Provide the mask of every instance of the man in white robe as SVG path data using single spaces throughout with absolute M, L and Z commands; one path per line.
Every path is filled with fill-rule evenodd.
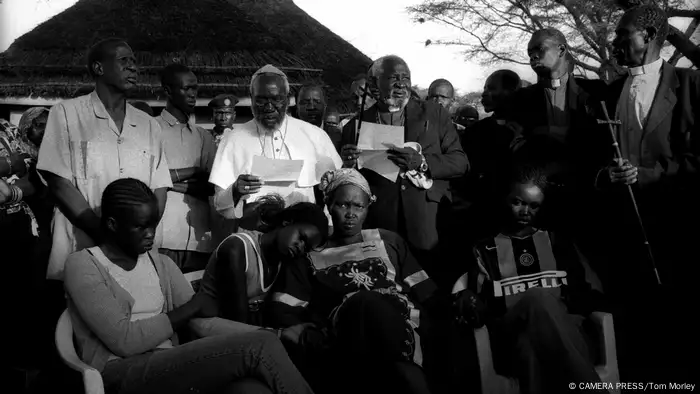
M 287 206 L 300 202 L 316 202 L 314 188 L 320 181 L 321 176 L 327 171 L 342 167 L 342 162 L 330 138 L 322 129 L 287 115 L 290 90 L 286 74 L 271 65 L 266 65 L 255 73 L 252 78 L 250 89 L 254 119 L 236 128 L 233 132 L 226 134 L 220 143 L 211 173 L 210 180 L 216 187 L 214 206 L 221 215 L 229 219 L 238 219 L 242 217 L 245 204 L 250 203 L 262 195 L 276 193 L 284 198 Z M 252 175 L 254 156 L 277 160 L 304 160 L 303 166 L 296 182 L 265 184 L 265 179 Z

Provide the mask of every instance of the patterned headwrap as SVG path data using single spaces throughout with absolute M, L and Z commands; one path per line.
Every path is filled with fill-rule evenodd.
M 328 201 L 329 196 L 338 188 L 345 185 L 352 185 L 358 187 L 368 195 L 371 203 L 376 201 L 376 197 L 372 193 L 369 185 L 367 181 L 356 169 L 348 168 L 341 168 L 343 169 L 328 171 L 322 177 L 318 188 L 324 193 L 324 200 Z
M 32 126 L 34 120 L 40 116 L 45 113 L 48 115 L 49 111 L 46 107 L 34 107 L 25 111 L 21 117 L 19 123 L 18 128 L 20 135 L 26 136 L 28 131 Z

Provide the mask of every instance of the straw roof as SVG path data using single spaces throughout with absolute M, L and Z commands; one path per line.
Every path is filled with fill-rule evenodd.
M 91 45 L 107 37 L 123 37 L 134 49 L 140 69 L 139 88 L 130 94 L 137 99 L 164 99 L 159 80 L 159 70 L 171 62 L 179 62 L 192 67 L 200 82 L 200 97 L 211 97 L 224 92 L 246 97 L 250 77 L 256 69 L 268 63 L 278 66 L 288 74 L 294 94 L 303 83 L 323 84 L 343 108 L 350 95 L 349 89 L 353 76 L 366 70 L 371 60 L 357 49 L 312 18 L 290 0 L 81 0 L 76 4 L 17 39 L 6 52 L 0 54 L 0 96 L 36 96 L 65 98 L 87 93 L 93 89 L 92 79 L 87 72 L 85 55 Z

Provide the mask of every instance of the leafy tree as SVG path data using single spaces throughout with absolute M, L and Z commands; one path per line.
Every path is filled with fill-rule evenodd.
M 616 24 L 624 10 L 643 0 L 424 0 L 421 4 L 407 8 L 409 13 L 417 23 L 432 22 L 454 28 L 458 36 L 450 39 L 427 40 L 426 44 L 454 45 L 462 48 L 466 57 L 478 59 L 483 65 L 506 63 L 528 64 L 525 45 L 534 31 L 547 27 L 554 27 L 563 32 L 567 38 L 578 74 L 595 73 L 601 78 L 612 79 L 619 70 L 612 58 L 612 40 Z M 668 40 L 684 55 L 697 66 L 700 62 L 693 54 L 697 47 L 689 38 L 693 31 L 686 34 L 673 28 Z M 675 16 L 700 18 L 700 10 L 693 9 L 691 0 L 664 0 L 664 6 L 669 17 Z

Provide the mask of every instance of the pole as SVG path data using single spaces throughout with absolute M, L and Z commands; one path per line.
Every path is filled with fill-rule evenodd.
M 641 217 L 634 193 L 632 189 L 631 185 L 626 185 L 642 234 L 644 243 L 658 284 L 662 284 L 650 244 L 648 240 L 647 233 Z M 603 123 L 607 124 L 609 129 L 615 151 L 615 156 L 617 163 L 621 166 L 624 160 L 617 139 L 617 135 L 613 125 L 618 125 L 622 123 L 619 121 L 612 121 L 609 116 L 605 102 L 600 102 L 605 120 L 598 120 L 599 125 Z

